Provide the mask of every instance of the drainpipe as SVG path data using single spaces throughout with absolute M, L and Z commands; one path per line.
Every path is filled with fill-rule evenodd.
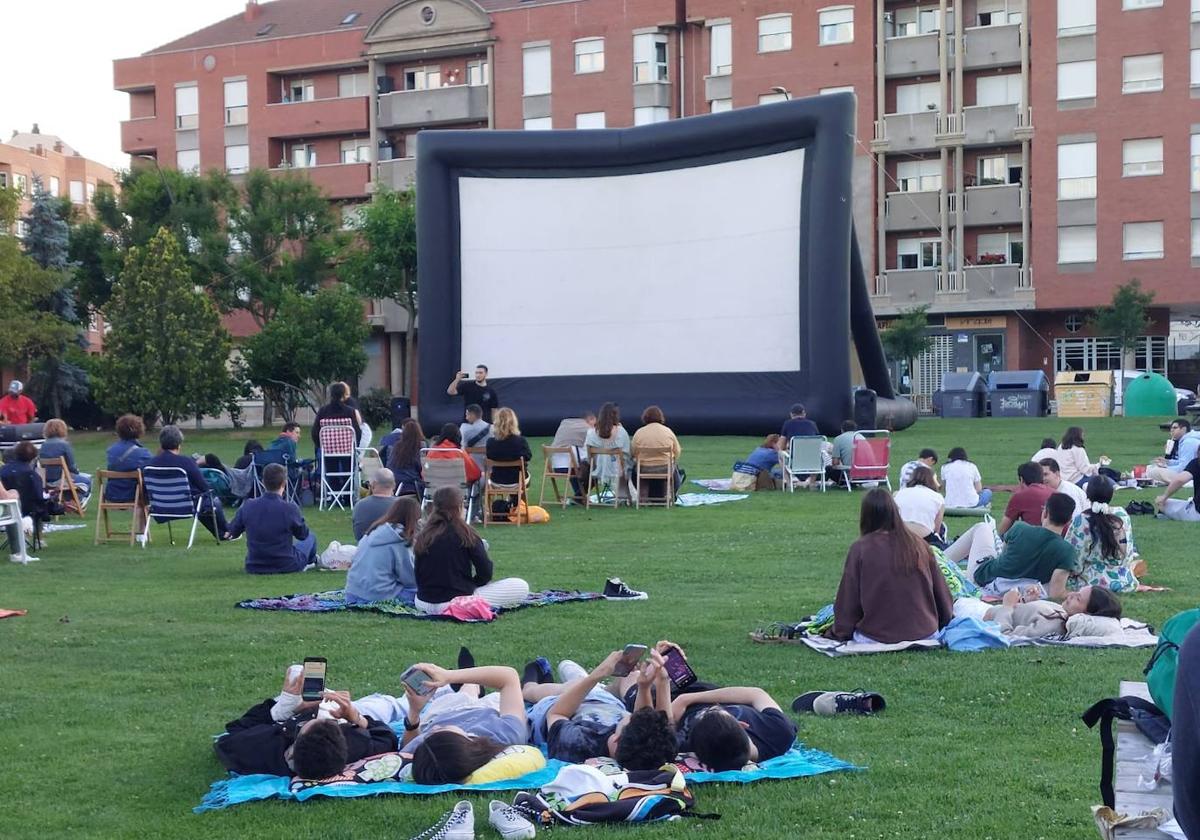
M 488 86 L 487 127 L 491 129 L 495 128 L 495 92 L 496 76 L 494 64 L 494 44 L 489 44 L 487 50 L 488 76 Z
M 376 58 L 370 57 L 368 63 L 369 89 L 369 181 L 377 188 L 379 177 L 378 132 L 378 67 Z M 372 195 L 374 201 L 375 190 L 373 187 Z

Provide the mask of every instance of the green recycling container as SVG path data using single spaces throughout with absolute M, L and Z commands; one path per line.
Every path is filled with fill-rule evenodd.
M 1142 373 L 1125 385 L 1123 397 L 1124 416 L 1129 417 L 1156 417 L 1176 414 L 1177 398 L 1174 388 L 1167 378 L 1157 373 Z

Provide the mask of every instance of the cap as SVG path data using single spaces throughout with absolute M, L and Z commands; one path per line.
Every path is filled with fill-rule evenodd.
M 23 383 L 19 380 L 14 379 L 10 383 L 9 387 L 9 391 L 15 393 L 19 392 L 23 390 Z

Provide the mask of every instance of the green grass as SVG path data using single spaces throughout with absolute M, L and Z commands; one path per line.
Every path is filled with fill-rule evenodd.
M 855 536 L 860 494 L 800 492 L 794 495 L 758 493 L 746 501 L 705 509 L 558 511 L 549 526 L 491 529 L 488 535 L 499 574 L 524 576 L 534 587 L 597 588 L 613 574 L 652 594 L 648 602 L 573 604 L 512 614 L 486 626 L 400 620 L 365 614 L 276 614 L 233 609 L 238 599 L 338 586 L 340 573 L 256 579 L 241 572 L 244 543 L 218 546 L 202 532 L 193 551 L 169 546 L 160 527 L 151 549 L 91 545 L 92 528 L 50 535 L 38 565 L 0 565 L 0 607 L 29 609 L 29 616 L 0 621 L 0 670 L 6 690 L 0 716 L 4 787 L 0 837 L 27 837 L 408 837 L 426 826 L 455 801 L 451 796 L 255 803 L 201 816 L 190 812 L 222 770 L 211 752 L 210 737 L 248 705 L 277 692 L 284 666 L 308 655 L 327 656 L 331 686 L 359 693 L 397 690 L 397 676 L 413 660 L 451 662 L 459 644 L 468 644 L 480 661 L 519 665 L 537 654 L 592 663 L 617 646 L 669 637 L 685 645 L 702 678 L 724 683 L 762 685 L 785 706 L 800 690 L 867 687 L 885 694 L 889 709 L 876 719 L 803 719 L 800 738 L 863 767 L 865 771 L 749 786 L 698 787 L 698 807 L 723 819 L 647 829 L 657 837 L 961 838 L 1092 838 L 1089 806 L 1097 801 L 1099 740 L 1078 718 L 1094 700 L 1114 694 L 1121 678 L 1138 678 L 1149 651 L 1026 649 L 976 654 L 932 652 L 830 660 L 802 648 L 753 645 L 746 634 L 762 621 L 799 618 L 833 599 L 846 549 Z M 923 421 L 895 438 L 895 470 L 922 446 L 965 445 L 989 483 L 1015 483 L 1015 466 L 1065 425 L 1052 420 Z M 1134 529 L 1152 581 L 1174 591 L 1127 597 L 1127 613 L 1155 624 L 1196 603 L 1195 532 L 1187 525 L 1138 517 Z M 1164 435 L 1152 421 L 1088 421 L 1088 453 L 1111 455 L 1119 466 L 1143 462 L 1161 450 Z M 749 438 L 684 438 L 684 464 L 692 477 L 720 477 L 754 446 Z M 211 450 L 231 459 L 249 434 L 192 433 L 184 450 Z M 347 514 L 305 511 L 321 542 L 351 540 Z M 81 468 L 99 466 L 108 437 L 96 434 L 75 438 Z

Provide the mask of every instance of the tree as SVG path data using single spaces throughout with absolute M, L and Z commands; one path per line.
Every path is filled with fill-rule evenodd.
M 1142 291 L 1140 280 L 1135 278 L 1115 289 L 1110 306 L 1099 308 L 1091 319 L 1090 326 L 1097 335 L 1108 337 L 1121 350 L 1122 368 L 1134 368 L 1134 357 L 1137 343 L 1145 334 L 1151 323 L 1148 310 L 1154 299 L 1154 291 Z
M 365 297 L 392 299 L 408 314 L 401 393 L 408 394 L 411 388 L 410 375 L 415 353 L 418 294 L 415 194 L 411 191 L 397 192 L 384 189 L 376 193 L 374 200 L 360 211 L 355 228 L 359 237 L 355 245 L 347 250 L 341 273 L 342 279 Z
M 365 322 L 361 300 L 345 287 L 324 288 L 312 295 L 286 294 L 276 314 L 257 335 L 250 337 L 244 346 L 247 374 L 252 383 L 263 390 L 265 397 L 280 404 L 285 422 L 293 422 L 297 407 L 321 402 L 326 386 L 333 381 L 357 377 L 366 366 L 366 355 L 362 345 L 370 334 Z
M 926 313 L 929 305 L 921 305 L 901 313 L 882 334 L 881 338 L 886 351 L 894 359 L 905 361 L 910 377 L 914 375 L 916 358 L 926 352 L 932 344 L 932 339 L 927 333 L 927 324 Z
M 0 234 L 8 233 L 12 224 L 18 219 L 21 197 L 19 191 L 13 187 L 0 187 Z
M 160 415 L 167 424 L 184 417 L 217 412 L 224 407 L 234 387 L 227 366 L 232 342 L 210 297 L 195 286 L 189 266 L 174 235 L 165 226 L 144 246 L 133 246 L 103 314 L 112 329 L 106 339 L 106 351 L 98 367 L 95 386 L 98 403 L 112 413 L 130 412 L 147 416 Z
M 50 311 L 48 302 L 62 286 L 62 273 L 46 270 L 23 254 L 16 237 L 0 235 L 0 366 L 28 366 L 30 360 L 51 353 L 68 343 L 75 332 L 74 328 Z

